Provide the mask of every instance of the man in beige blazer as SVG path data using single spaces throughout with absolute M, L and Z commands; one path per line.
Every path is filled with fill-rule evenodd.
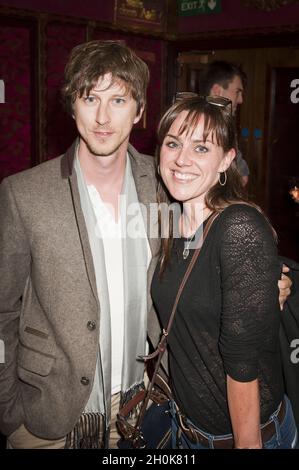
M 129 143 L 130 130 L 140 119 L 144 110 L 149 74 L 146 64 L 130 49 L 114 41 L 94 41 L 74 47 L 66 67 L 63 93 L 66 104 L 77 125 L 79 137 L 64 155 L 4 180 L 0 188 L 0 217 L 1 221 L 0 244 L 0 338 L 5 349 L 4 360 L 0 367 L 0 431 L 8 436 L 8 448 L 116 447 L 118 437 L 114 422 L 119 405 L 127 400 L 142 385 L 144 365 L 137 357 L 146 353 L 147 314 L 152 306 L 147 293 L 159 250 L 159 239 L 147 234 L 153 227 L 148 217 L 150 205 L 156 201 L 156 184 L 154 162 L 152 157 L 139 154 Z M 128 226 L 134 233 L 126 233 Z

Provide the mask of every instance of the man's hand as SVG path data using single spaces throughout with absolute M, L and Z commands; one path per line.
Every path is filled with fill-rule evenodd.
M 286 301 L 291 292 L 291 290 L 292 282 L 290 278 L 283 273 L 285 273 L 289 272 L 289 268 L 285 265 L 283 265 L 282 271 L 281 278 L 278 282 L 279 292 L 279 302 L 281 311 L 283 310 L 284 304 Z

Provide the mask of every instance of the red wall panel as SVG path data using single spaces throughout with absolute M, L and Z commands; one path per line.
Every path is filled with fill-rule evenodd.
M 100 21 L 113 23 L 114 13 L 114 0 L 88 0 L 84 2 L 80 0 L 5 0 L 0 0 L 0 5 L 8 6 L 23 9 L 28 9 L 45 12 L 83 18 L 89 18 Z
M 60 91 L 63 83 L 63 77 L 65 65 L 68 59 L 71 49 L 78 44 L 85 42 L 86 34 L 86 27 L 83 25 L 75 25 L 66 23 L 50 22 L 46 28 L 45 61 L 46 74 L 45 83 L 41 86 L 45 87 L 43 97 L 45 101 L 45 147 L 43 159 L 47 159 L 55 157 L 65 152 L 76 136 L 76 128 L 73 120 L 65 111 L 62 103 Z
M 0 105 L 0 178 L 25 169 L 41 161 L 56 157 L 65 151 L 78 134 L 73 120 L 64 110 L 60 92 L 63 82 L 64 69 L 72 47 L 87 40 L 87 22 L 74 23 L 61 20 L 50 21 L 45 24 L 41 23 L 41 29 L 38 37 L 37 30 L 38 23 L 33 19 L 12 19 L 4 16 L 0 24 L 0 79 L 5 80 L 6 94 L 6 103 Z M 156 142 L 156 129 L 161 112 L 163 63 L 165 44 L 163 40 L 138 36 L 128 33 L 103 31 L 97 28 L 93 33 L 91 39 L 120 39 L 135 50 L 140 57 L 147 62 L 151 75 L 145 119 L 133 129 L 131 141 L 140 152 L 154 154 Z
M 30 167 L 32 154 L 31 123 L 32 114 L 31 97 L 32 86 L 31 53 L 30 29 L 25 27 L 4 26 L 0 24 L 0 79 L 4 80 L 5 86 L 5 103 L 0 103 L 0 180 L 4 177 Z
M 288 5 L 269 11 L 263 11 L 253 7 L 245 7 L 240 0 L 222 0 L 222 10 L 219 14 L 187 16 L 180 16 L 178 19 L 178 33 L 181 34 L 195 33 L 211 31 L 216 31 L 255 28 L 261 27 L 262 28 L 276 26 L 299 24 L 299 4 Z

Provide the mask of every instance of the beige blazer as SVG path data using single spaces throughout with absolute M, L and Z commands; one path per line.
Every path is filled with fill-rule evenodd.
M 75 144 L 62 156 L 4 180 L 0 187 L 0 334 L 5 346 L 5 363 L 0 365 L 0 431 L 8 435 L 23 423 L 30 432 L 44 439 L 58 439 L 71 431 L 88 400 L 92 388 L 97 356 L 100 307 L 97 295 L 95 275 L 85 222 L 81 208 L 76 176 L 73 166 Z M 140 154 L 130 145 L 129 152 L 133 174 L 139 199 L 147 207 L 156 201 L 156 183 L 153 157 Z M 148 286 L 151 280 L 159 250 L 159 239 L 149 239 L 153 258 L 148 271 Z M 151 329 L 155 328 L 155 318 L 151 322 Z M 149 311 L 152 303 L 149 296 Z

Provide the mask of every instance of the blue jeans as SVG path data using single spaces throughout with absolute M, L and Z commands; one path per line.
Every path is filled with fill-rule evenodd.
M 297 448 L 298 438 L 297 430 L 291 404 L 287 396 L 285 396 L 286 410 L 285 415 L 281 424 L 279 424 L 277 416 L 278 410 L 275 411 L 270 417 L 268 421 L 273 421 L 275 424 L 276 433 L 267 441 L 263 443 L 264 449 L 292 449 Z M 180 429 L 177 420 L 174 401 L 172 402 L 170 407 L 172 419 L 172 448 L 176 449 L 180 448 L 185 449 L 214 449 L 213 440 L 218 439 L 233 438 L 232 434 L 219 435 L 215 435 L 208 433 L 193 425 L 189 419 L 186 419 L 186 423 L 196 429 L 207 438 L 209 442 L 209 446 L 204 446 L 203 444 L 190 441 L 183 431 L 178 432 Z

